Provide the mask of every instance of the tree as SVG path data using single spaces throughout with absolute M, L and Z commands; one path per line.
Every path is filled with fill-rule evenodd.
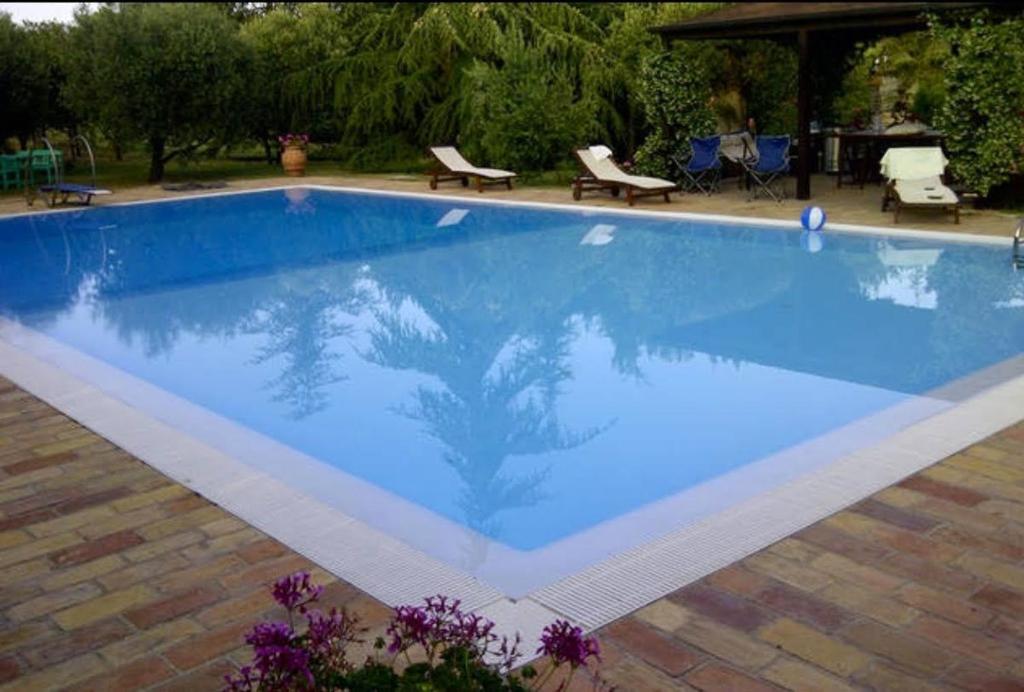
M 640 97 L 648 122 L 654 127 L 637 153 L 637 165 L 646 173 L 663 177 L 674 175 L 670 157 L 686 149 L 690 136 L 707 136 L 715 131 L 715 119 L 711 108 L 712 94 L 709 64 L 712 50 L 702 44 L 684 44 L 680 49 L 653 55 L 645 62 L 640 75 Z
M 77 111 L 110 131 L 144 140 L 151 151 L 149 182 L 161 181 L 166 163 L 177 156 L 194 152 L 205 144 L 224 141 L 239 130 L 243 87 L 249 63 L 247 51 L 238 36 L 237 24 L 221 9 L 207 4 L 156 3 L 107 5 L 90 14 L 80 12 L 71 33 L 71 54 L 69 62 L 69 95 Z
M 1024 43 L 1020 40 L 1024 29 L 1024 19 L 1017 17 L 999 20 L 986 11 L 971 17 L 969 23 L 952 21 L 948 24 L 932 23 L 935 35 L 950 45 L 950 56 L 945 65 L 946 99 L 939 113 L 937 124 L 945 132 L 951 170 L 961 180 L 982 195 L 1024 169 Z
M 316 140 L 336 138 L 339 127 L 329 98 L 309 98 L 302 87 L 318 83 L 311 76 L 320 65 L 341 55 L 348 44 L 343 15 L 323 4 L 305 4 L 292 8 L 276 8 L 257 15 L 242 26 L 241 37 L 253 55 L 252 69 L 246 83 L 247 99 L 246 132 L 263 143 L 268 162 L 277 161 L 271 152 L 271 144 L 276 137 L 287 132 L 310 132 Z
M 37 55 L 37 48 L 32 42 L 27 29 L 14 23 L 8 14 L 0 12 L 0 138 L 5 139 L 10 136 L 17 136 L 24 148 L 29 137 L 42 128 L 42 117 L 45 111 L 47 91 L 44 67 Z
M 326 65 L 321 75 L 333 86 L 333 102 L 346 123 L 343 143 L 355 150 L 355 163 L 377 163 L 405 156 L 418 156 L 425 145 L 455 141 L 473 112 L 468 103 L 473 98 L 481 76 L 474 68 L 480 64 L 500 71 L 510 57 L 503 49 L 525 50 L 537 57 L 532 63 L 571 79 L 573 95 L 584 101 L 597 95 L 601 65 L 607 65 L 608 55 L 600 45 L 601 28 L 577 8 L 565 3 L 396 3 L 392 5 L 370 4 L 346 4 L 339 7 L 352 38 L 350 47 Z M 507 73 L 514 83 L 523 84 L 519 69 Z M 544 89 L 551 85 L 544 77 L 534 82 Z

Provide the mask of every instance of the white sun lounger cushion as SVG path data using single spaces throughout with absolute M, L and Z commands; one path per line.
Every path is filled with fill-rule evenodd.
M 675 187 L 675 183 L 661 179 L 627 174 L 617 167 L 610 158 L 597 159 L 590 149 L 582 149 L 577 152 L 584 165 L 597 180 L 620 183 L 647 190 Z
M 431 151 L 444 166 L 454 173 L 472 175 L 487 178 L 499 178 L 516 177 L 515 173 L 507 170 L 477 167 L 469 163 L 458 151 L 455 147 L 432 147 Z
M 906 147 L 904 148 L 891 148 L 886 151 L 880 162 L 880 170 L 883 176 L 890 180 L 916 180 L 942 175 L 948 162 L 940 147 Z
M 896 180 L 895 189 L 902 203 L 916 205 L 950 205 L 958 203 L 958 198 L 952 190 L 943 184 L 938 176 L 909 180 Z

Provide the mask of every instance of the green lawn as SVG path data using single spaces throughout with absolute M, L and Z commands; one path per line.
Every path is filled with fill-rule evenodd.
M 279 176 L 283 174 L 279 165 L 270 165 L 260 160 L 232 158 L 225 157 L 186 162 L 172 161 L 167 165 L 164 182 L 172 183 L 191 181 L 225 181 Z M 97 160 L 97 185 L 114 190 L 147 184 L 149 159 L 142 153 L 126 155 L 122 161 L 104 157 Z M 570 183 L 575 171 L 569 168 L 560 168 L 556 170 L 523 174 L 518 182 L 525 186 L 564 186 Z M 310 160 L 307 170 L 308 175 L 355 175 L 373 173 L 369 171 L 355 171 L 344 168 L 340 162 L 328 160 Z M 66 172 L 66 181 L 88 183 L 91 179 L 88 161 L 80 161 Z M 402 174 L 419 175 L 428 167 L 425 160 L 419 167 L 414 161 L 398 170 L 381 171 L 380 173 L 392 175 Z M 0 192 L 3 197 L 21 196 L 22 191 L 18 189 Z

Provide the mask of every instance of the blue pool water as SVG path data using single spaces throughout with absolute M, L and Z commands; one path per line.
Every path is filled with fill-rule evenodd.
M 0 219 L 0 314 L 516 550 L 537 549 L 898 404 L 1021 353 L 1024 336 L 1024 277 L 1010 268 L 1005 247 L 827 233 L 817 253 L 794 231 L 591 212 L 576 212 L 316 190 L 294 189 Z

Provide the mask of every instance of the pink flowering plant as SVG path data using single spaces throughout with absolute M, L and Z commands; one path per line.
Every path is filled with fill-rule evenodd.
M 274 600 L 287 610 L 288 622 L 258 622 L 244 639 L 254 652 L 251 663 L 225 678 L 225 692 L 263 692 L 283 690 L 345 690 L 353 692 L 397 692 L 402 690 L 468 692 L 526 692 L 530 690 L 565 690 L 576 673 L 600 658 L 597 640 L 583 635 L 582 630 L 561 619 L 544 628 L 536 654 L 546 657 L 547 664 L 542 675 L 529 666 L 514 670 L 522 657 L 520 637 L 499 636 L 494 632 L 495 624 L 486 618 L 461 610 L 459 601 L 440 596 L 426 598 L 423 605 L 396 607 L 385 635 L 374 642 L 374 654 L 360 664 L 350 661 L 345 652 L 351 644 L 363 642 L 364 629 L 359 627 L 357 617 L 333 608 L 328 614 L 314 608 L 323 588 L 312 583 L 308 573 L 299 572 L 276 581 L 272 591 Z M 596 676 L 592 676 L 596 689 L 600 684 Z
M 290 146 L 299 146 L 305 148 L 309 143 L 310 139 L 308 134 L 302 133 L 298 134 L 289 133 L 278 136 L 278 142 L 282 148 L 286 148 Z

